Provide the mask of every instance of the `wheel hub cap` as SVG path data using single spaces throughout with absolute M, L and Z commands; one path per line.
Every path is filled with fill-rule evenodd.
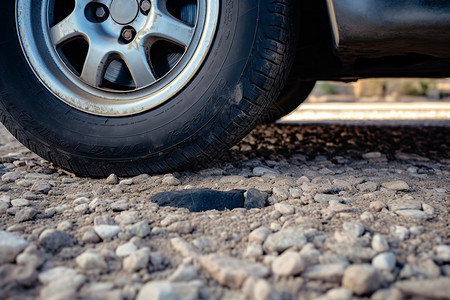
M 139 6 L 136 0 L 113 0 L 111 4 L 110 11 L 111 15 L 115 22 L 123 25 L 131 23 L 136 17 L 139 11 Z

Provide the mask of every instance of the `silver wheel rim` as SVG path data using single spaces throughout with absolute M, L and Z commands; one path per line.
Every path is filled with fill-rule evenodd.
M 186 86 L 199 69 L 207 55 L 214 37 L 219 13 L 218 0 L 149 0 L 143 5 L 141 0 L 73 0 L 72 8 L 63 8 L 69 0 L 16 0 L 16 25 L 23 52 L 31 68 L 43 85 L 60 100 L 74 108 L 90 114 L 106 116 L 126 116 L 150 110 L 168 101 Z M 103 15 L 99 7 L 103 8 L 107 15 Z

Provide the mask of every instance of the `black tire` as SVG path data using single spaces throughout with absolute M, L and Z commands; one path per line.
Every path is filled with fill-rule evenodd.
M 315 82 L 307 82 L 301 81 L 292 83 L 288 81 L 277 100 L 266 113 L 262 119 L 262 123 L 268 124 L 273 123 L 283 117 L 289 114 L 296 109 L 299 105 L 305 101 L 315 86 Z
M 287 78 L 289 66 L 295 47 L 294 0 L 261 1 L 251 0 L 220 0 L 220 18 L 214 41 L 210 47 L 209 54 L 197 74 L 182 91 L 160 106 L 135 115 L 119 117 L 108 117 L 91 114 L 70 107 L 50 93 L 32 71 L 24 56 L 17 34 L 15 20 L 15 1 L 0 1 L 2 37 L 0 51 L 0 115 L 2 123 L 24 145 L 37 154 L 56 165 L 82 175 L 96 177 L 105 177 L 112 173 L 122 176 L 131 176 L 143 173 L 164 173 L 209 163 L 223 151 L 236 143 L 253 129 L 264 112 L 278 96 Z

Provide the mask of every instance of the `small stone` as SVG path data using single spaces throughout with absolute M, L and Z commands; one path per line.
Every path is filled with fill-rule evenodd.
M 427 299 L 450 299 L 450 277 L 441 277 L 441 278 L 429 280 L 420 280 L 400 281 L 394 284 L 399 289 L 406 295 L 415 298 L 417 297 Z
M 74 210 L 77 213 L 81 214 L 85 214 L 89 212 L 89 204 L 85 203 L 83 204 L 81 204 L 75 207 Z
M 317 193 L 314 197 L 315 202 L 321 203 L 323 204 L 327 204 L 331 201 L 335 201 L 339 202 L 343 201 L 341 197 L 337 195 L 323 194 Z
M 78 274 L 75 270 L 64 267 L 56 267 L 45 271 L 39 274 L 38 278 L 41 283 L 46 285 L 41 289 L 40 296 L 41 299 L 76 299 L 76 292 L 82 284 L 86 281 L 86 277 L 84 275 Z
M 53 217 L 56 213 L 56 209 L 53 207 L 45 209 L 44 214 L 48 217 Z
M 15 217 L 15 221 L 21 223 L 19 222 L 23 222 L 31 220 L 35 217 L 37 213 L 36 209 L 35 209 L 31 207 L 26 207 L 21 209 L 16 213 Z
M 100 254 L 98 251 L 88 250 L 76 257 L 76 259 L 75 260 L 79 268 L 83 269 L 84 270 L 104 270 L 108 268 L 107 264 L 105 260 Z
M 31 188 L 31 192 L 43 194 L 48 194 L 48 193 L 51 189 L 52 188 L 50 184 L 43 182 L 36 182 Z
M 252 189 L 247 190 L 244 194 L 245 201 L 244 204 L 244 208 L 248 209 L 257 208 L 264 208 L 266 204 L 268 198 L 268 194 L 252 188 Z
M 148 248 L 143 248 L 139 250 L 132 253 L 127 257 L 123 260 L 123 269 L 126 271 L 131 272 L 135 272 L 146 268 L 149 262 L 150 258 L 150 249 Z
M 82 237 L 82 242 L 85 243 L 98 243 L 102 240 L 101 239 L 94 230 L 89 230 L 84 233 Z
M 20 254 L 16 257 L 16 263 L 20 265 L 26 265 L 34 269 L 38 268 L 43 264 L 44 260 L 44 256 L 42 252 L 38 250 L 36 246 L 34 245 L 30 245 Z
M 150 227 L 147 221 L 141 221 L 129 227 L 128 230 L 130 234 L 138 236 L 142 238 L 143 238 L 149 235 L 150 233 Z
M 425 219 L 427 218 L 426 214 L 422 211 L 418 210 L 398 210 L 394 212 L 400 216 L 404 217 L 408 219 L 416 221 L 420 221 Z
M 170 275 L 168 279 L 169 281 L 184 282 L 190 281 L 195 279 L 198 277 L 198 273 L 196 269 L 195 269 L 191 266 L 185 264 L 181 264 L 177 268 L 172 275 Z
M 170 240 L 171 244 L 175 251 L 179 253 L 184 257 L 195 257 L 199 255 L 200 253 L 198 249 L 191 244 L 185 241 L 184 239 L 180 238 L 174 238 Z
M 395 255 L 389 252 L 387 253 L 382 253 L 376 256 L 372 261 L 372 265 L 376 268 L 380 270 L 385 270 L 392 271 L 394 268 L 396 264 L 396 260 Z
M 393 181 L 382 183 L 382 187 L 392 190 L 397 191 L 408 191 L 410 190 L 410 186 L 404 181 L 398 180 L 394 181 Z
M 191 222 L 189 221 L 177 221 L 179 222 L 175 222 L 168 226 L 167 229 L 170 232 L 176 232 L 182 234 L 187 234 L 192 232 L 194 228 Z
M 244 257 L 249 258 L 253 257 L 253 258 L 262 256 L 263 254 L 263 249 L 260 243 L 250 243 L 247 247 L 245 253 L 244 252 Z
M 15 234 L 4 231 L 0 231 L 0 265 L 6 263 L 10 263 L 15 261 L 17 255 L 21 252 L 28 246 L 28 242 L 22 238 Z
M 5 264 L 0 266 L 0 276 L 3 287 L 8 286 L 15 286 L 19 285 L 23 287 L 30 287 L 34 285 L 36 281 L 37 277 L 37 273 L 34 268 L 32 268 L 26 265 Z M 8 295 L 8 292 L 2 294 L 4 299 L 9 298 L 5 295 Z
M 159 281 L 153 281 L 145 284 L 140 290 L 136 300 L 178 300 L 182 299 L 189 300 L 193 300 L 200 299 L 199 294 L 199 290 L 202 285 L 197 282 L 181 282 Z
M 288 204 L 280 203 L 276 203 L 274 206 L 276 210 L 280 211 L 281 214 L 286 215 L 291 215 L 295 213 L 295 211 L 294 207 Z
M 407 210 L 421 210 L 422 208 L 422 203 L 419 201 L 411 199 L 397 199 L 399 200 L 394 200 L 389 202 L 388 205 L 390 211 Z
M 289 189 L 286 187 L 274 187 L 272 191 L 273 195 L 279 200 L 284 201 L 282 200 L 287 200 L 289 197 Z
M 170 176 L 165 176 L 162 181 L 162 183 L 171 186 L 177 186 L 181 184 L 181 181 L 173 176 L 174 175 L 168 175 Z
M 276 233 L 270 234 L 267 238 L 264 243 L 264 247 L 267 251 L 272 252 L 282 252 L 287 249 L 291 247 L 299 245 L 303 245 L 307 243 L 307 239 L 300 228 L 287 228 Z
M 68 220 L 67 220 L 60 222 L 57 226 L 57 230 L 63 231 L 67 231 L 71 229 L 73 225 L 72 221 Z
M 129 201 L 127 199 L 123 199 L 114 202 L 110 205 L 113 211 L 125 211 L 129 209 Z
M 115 225 L 97 225 L 93 227 L 95 232 L 99 235 L 102 240 L 106 240 L 111 239 L 118 235 L 121 230 L 119 226 Z
M 46 229 L 40 234 L 39 239 L 39 245 L 44 248 L 47 252 L 55 253 L 59 251 L 61 248 L 70 246 L 72 244 L 71 237 L 66 233 L 62 231 L 53 229 Z
M 251 232 L 248 238 L 249 240 L 249 242 L 264 243 L 264 242 L 269 235 L 270 234 L 270 230 L 268 228 L 264 227 L 261 227 L 256 229 Z
M 383 202 L 379 200 L 378 200 L 371 202 L 369 206 L 370 209 L 376 211 L 376 212 L 380 212 L 382 209 L 386 208 L 386 204 Z
M 282 299 L 282 295 L 267 281 L 263 279 L 260 279 L 256 281 L 256 282 L 253 289 L 253 299 L 264 300 L 280 300 Z
M 365 211 L 367 212 L 363 212 L 360 216 L 360 220 L 364 222 L 371 222 L 375 221 L 375 217 L 371 212 Z
M 124 179 L 120 181 L 119 184 L 122 185 L 127 185 L 129 186 L 133 184 L 133 182 L 134 184 L 133 179 Z
M 6 212 L 8 209 L 10 205 L 8 205 L 10 204 L 2 201 L 0 201 L 0 214 L 2 214 L 6 213 Z
M 14 207 L 25 207 L 30 205 L 30 201 L 25 199 L 15 199 L 11 201 L 11 205 Z
M 35 200 L 37 199 L 37 195 L 31 192 L 28 191 L 23 194 L 23 198 L 27 200 Z
M 119 179 L 116 174 L 110 174 L 107 178 L 105 182 L 110 185 L 114 185 L 119 183 Z
M 371 292 L 375 291 L 380 287 L 381 283 L 380 277 L 377 271 L 373 266 L 366 264 L 358 264 L 349 266 L 345 271 L 342 281 L 343 288 L 350 290 L 354 293 L 359 296 L 371 293 Z
M 442 261 L 447 263 L 450 262 L 450 246 L 448 245 L 441 245 L 436 248 L 436 255 L 438 259 Z
M 386 289 L 382 289 L 377 291 L 371 296 L 370 300 L 403 300 L 404 298 L 404 296 L 400 290 L 396 288 L 390 288 Z
M 299 274 L 305 270 L 306 264 L 302 257 L 297 252 L 287 251 L 275 259 L 272 264 L 272 270 L 274 274 L 281 276 L 294 276 Z
M 1 177 L 2 181 L 6 183 L 11 182 L 13 182 L 22 177 L 21 175 L 15 172 L 7 172 Z
M 353 295 L 353 294 L 350 290 L 343 288 L 335 288 L 330 290 L 326 293 L 326 297 L 331 300 L 351 300 Z
M 362 158 L 367 159 L 377 159 L 382 157 L 382 154 L 379 152 L 368 152 L 370 153 L 366 153 L 362 154 Z
M 133 242 L 130 242 L 123 244 L 118 247 L 117 246 L 116 252 L 115 252 L 118 257 L 125 257 L 130 255 L 138 250 L 138 248 Z
M 390 250 L 390 248 L 387 240 L 384 236 L 379 234 L 375 234 L 373 238 L 372 237 L 372 241 L 371 245 L 374 250 L 378 252 L 386 252 Z
M 434 207 L 430 206 L 430 205 L 423 203 L 422 206 L 422 208 L 425 213 L 426 214 L 430 216 L 434 214 L 435 212 L 435 211 Z
M 220 284 L 235 289 L 240 288 L 246 279 L 250 276 L 261 278 L 266 276 L 269 274 L 269 270 L 264 265 L 257 263 L 251 263 L 231 257 L 213 254 L 200 257 L 199 261 L 202 268 Z
M 266 175 L 268 175 L 279 176 L 280 174 L 279 172 L 273 169 L 268 168 L 264 167 L 255 167 L 252 172 L 254 176 L 259 177 Z
M 320 280 L 326 282 L 333 282 L 337 283 L 341 281 L 345 270 L 346 265 L 341 263 L 331 263 L 333 264 L 328 264 L 316 265 L 309 267 L 302 273 L 302 278 L 306 278 L 314 280 Z
M 359 191 L 365 193 L 371 193 L 377 191 L 379 187 L 379 185 L 378 183 L 369 181 L 370 182 L 365 182 L 360 184 L 356 186 Z
M 122 211 L 122 212 L 114 218 L 115 222 L 123 226 L 132 224 L 136 223 L 134 222 L 139 219 L 139 212 L 137 211 Z
M 398 226 L 393 226 L 390 228 L 391 232 L 397 239 L 402 241 L 408 238 L 409 238 L 410 234 L 409 230 L 406 228 L 402 226 L 400 226 L 396 225 Z
M 357 237 L 361 236 L 364 232 L 364 227 L 361 223 L 353 222 L 344 222 L 343 227 L 344 231 L 350 233 L 352 236 Z

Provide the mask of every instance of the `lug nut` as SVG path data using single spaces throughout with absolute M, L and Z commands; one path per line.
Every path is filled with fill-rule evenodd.
M 141 12 L 146 15 L 149 13 L 151 6 L 151 2 L 148 0 L 142 0 L 140 6 Z
M 122 31 L 121 35 L 124 41 L 128 43 L 132 41 L 133 40 L 136 33 L 134 29 L 130 28 L 126 28 Z
M 105 8 L 103 6 L 99 6 L 98 8 L 97 6 L 95 13 L 98 21 L 102 21 L 106 20 L 107 16 L 107 12 Z

